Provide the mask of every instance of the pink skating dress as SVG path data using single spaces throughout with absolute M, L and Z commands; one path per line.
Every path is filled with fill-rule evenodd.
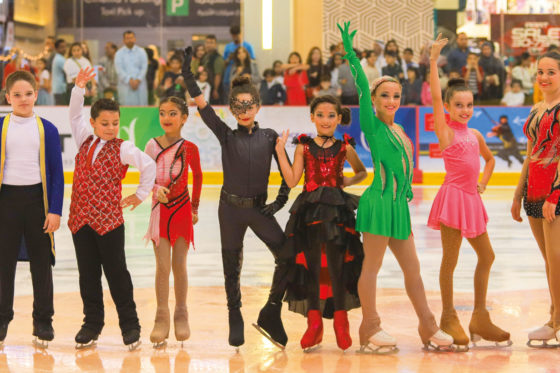
M 428 226 L 439 231 L 441 223 L 449 227 L 460 230 L 463 237 L 474 238 L 486 232 L 488 217 L 481 198 L 477 190 L 477 185 L 480 169 L 479 143 L 474 133 L 464 124 L 450 120 L 448 124 L 454 131 L 454 138 L 452 144 L 442 151 L 446 172 L 445 180 L 434 200 L 428 221 Z
M 186 140 L 182 139 L 164 149 L 154 137 L 147 143 L 145 152 L 156 161 L 156 177 L 152 199 L 152 211 L 148 231 L 144 239 L 151 240 L 157 247 L 161 238 L 165 238 L 174 246 L 176 240 L 180 237 L 184 238 L 188 246 L 194 241 L 192 218 L 192 213 L 197 214 L 201 192 L 202 176 L 198 149 L 196 145 Z M 157 190 L 163 186 L 170 190 L 167 203 L 160 203 L 157 199 Z M 188 171 L 190 167 L 193 175 L 193 191 L 191 199 L 188 188 Z

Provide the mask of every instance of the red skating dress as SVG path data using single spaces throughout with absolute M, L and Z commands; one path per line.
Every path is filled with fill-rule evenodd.
M 340 255 L 344 255 L 343 276 L 345 291 L 345 309 L 349 310 L 360 306 L 357 290 L 357 285 L 363 260 L 363 249 L 359 232 L 355 231 L 355 211 L 358 207 L 359 197 L 342 191 L 343 170 L 346 159 L 346 146 L 353 143 L 353 139 L 345 135 L 345 141 L 337 140 L 334 145 L 328 148 L 322 148 L 310 137 L 302 135 L 293 142 L 304 145 L 304 168 L 305 176 L 304 191 L 297 197 L 290 210 L 290 217 L 286 227 L 287 240 L 284 246 L 284 255 L 296 257 L 285 300 L 289 305 L 289 310 L 307 316 L 306 278 L 310 276 L 304 252 L 321 246 L 320 297 L 320 306 L 323 317 L 332 318 L 334 307 L 329 272 L 323 244 L 310 245 L 310 243 L 333 243 L 340 248 Z M 315 226 L 313 230 L 308 229 L 311 225 Z M 316 229 L 316 225 L 320 225 L 320 229 Z
M 545 200 L 556 205 L 555 215 L 560 215 L 560 205 L 558 202 L 560 195 L 560 181 L 558 171 L 558 165 L 560 158 L 560 104 L 557 105 L 549 110 L 544 110 L 537 106 L 530 114 L 524 126 L 524 132 L 528 139 L 533 142 L 533 147 L 528 166 L 528 173 L 524 193 L 523 205 L 527 215 L 536 218 L 543 218 L 542 207 Z
M 156 177 L 152 199 L 152 212 L 150 218 L 149 228 L 145 238 L 152 241 L 157 246 L 161 237 L 169 240 L 172 246 L 179 237 L 183 237 L 189 246 L 194 242 L 192 218 L 192 213 L 197 213 L 199 204 L 202 181 L 202 175 L 198 149 L 196 145 L 186 140 L 182 139 L 166 148 L 162 147 L 154 137 L 147 143 L 145 152 L 156 161 Z M 167 195 L 169 203 L 160 203 L 157 199 L 157 190 L 162 187 L 167 187 L 170 191 Z M 190 197 L 188 187 L 188 170 L 190 166 L 193 176 L 193 185 L 192 200 Z
M 289 74 L 287 70 L 284 75 L 284 84 L 286 87 L 286 101 L 285 105 L 290 106 L 302 106 L 307 105 L 307 99 L 305 91 L 305 86 L 309 84 L 308 77 L 306 71 L 301 70 L 291 74 Z

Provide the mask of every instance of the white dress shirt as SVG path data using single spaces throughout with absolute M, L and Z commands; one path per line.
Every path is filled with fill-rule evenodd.
M 140 172 L 140 179 L 138 187 L 135 194 L 141 201 L 147 198 L 153 187 L 156 175 L 156 165 L 153 159 L 139 149 L 131 141 L 122 141 L 120 149 L 120 160 L 123 165 L 131 165 L 137 168 Z M 69 109 L 71 127 L 73 136 L 79 150 L 83 143 L 92 133 L 94 137 L 92 144 L 97 138 L 93 132 L 90 124 L 83 115 L 83 106 L 85 89 L 75 86 L 72 90 Z M 101 139 L 94 152 L 92 161 L 94 161 L 102 148 L 107 141 Z
M 6 146 L 6 156 L 4 168 L 4 175 L 2 183 L 9 185 L 33 185 L 41 183 L 40 162 L 40 140 L 38 127 L 36 117 L 34 114 L 30 117 L 21 117 L 13 114 L 10 115 L 10 120 L 7 133 Z

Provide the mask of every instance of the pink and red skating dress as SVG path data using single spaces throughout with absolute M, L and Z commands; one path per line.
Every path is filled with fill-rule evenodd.
M 156 177 L 152 199 L 152 211 L 148 231 L 145 238 L 152 241 L 157 246 L 161 237 L 167 239 L 173 246 L 179 237 L 183 237 L 188 245 L 194 243 L 192 217 L 192 213 L 197 213 L 199 204 L 202 181 L 202 174 L 198 149 L 196 145 L 184 139 L 180 140 L 166 148 L 162 147 L 154 137 L 147 143 L 145 152 L 156 161 Z M 168 203 L 160 203 L 157 198 L 157 191 L 162 187 L 167 187 L 170 191 L 167 195 Z M 188 188 L 188 172 L 189 166 L 193 174 L 193 190 L 191 199 Z
M 486 232 L 488 217 L 480 195 L 477 190 L 477 186 L 480 170 L 480 156 L 478 139 L 466 124 L 451 121 L 447 124 L 454 130 L 454 138 L 452 143 L 442 151 L 446 172 L 445 179 L 433 203 L 428 222 L 429 228 L 440 230 L 440 223 L 452 228 L 460 230 L 463 237 L 474 238 Z

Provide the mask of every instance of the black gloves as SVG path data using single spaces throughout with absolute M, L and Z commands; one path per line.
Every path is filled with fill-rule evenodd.
M 266 205 L 261 209 L 261 213 L 267 216 L 272 216 L 282 208 L 283 206 L 284 205 L 277 201 L 275 201 L 271 203 Z
M 290 189 L 287 185 L 283 179 L 280 187 L 279 192 L 275 201 L 271 203 L 266 205 L 261 209 L 261 213 L 267 216 L 272 216 L 282 208 L 287 203 L 289 194 L 290 193 Z
M 196 82 L 195 78 L 191 69 L 192 53 L 192 47 L 188 46 L 184 51 L 184 55 L 182 69 L 182 75 L 184 79 L 189 95 L 194 99 L 196 97 L 201 95 L 202 93 Z

